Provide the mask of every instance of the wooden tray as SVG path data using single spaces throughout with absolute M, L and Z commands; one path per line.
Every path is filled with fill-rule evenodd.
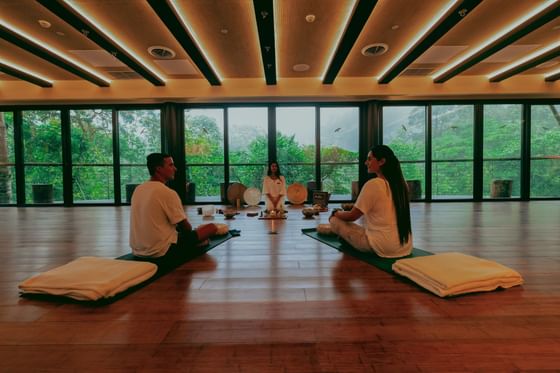
M 275 217 L 268 216 L 264 216 L 257 218 L 260 220 L 278 220 L 287 219 L 287 216 L 283 215 L 285 216 L 273 216 Z

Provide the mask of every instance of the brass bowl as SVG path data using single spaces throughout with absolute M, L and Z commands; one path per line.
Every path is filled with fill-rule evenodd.
M 352 210 L 352 209 L 354 205 L 353 203 L 343 203 L 342 202 L 341 207 L 344 211 L 348 211 Z
M 227 219 L 231 219 L 238 213 L 235 211 L 229 210 L 225 210 L 223 213 L 224 217 Z

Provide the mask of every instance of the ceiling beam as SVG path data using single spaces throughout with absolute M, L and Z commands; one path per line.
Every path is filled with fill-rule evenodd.
M 407 51 L 387 70 L 378 78 L 378 84 L 386 84 L 390 82 L 395 78 L 442 37 L 468 15 L 478 5 L 483 1 L 481 0 L 463 0 L 455 5 L 447 13 L 444 18 L 440 19 L 431 29 L 432 30 L 420 37 L 412 47 Z
M 41 45 L 23 36 L 0 23 L 0 38 L 5 40 L 33 54 L 38 57 L 50 62 L 55 65 L 73 74 L 91 82 L 101 87 L 106 87 L 110 86 L 110 81 L 104 79 L 90 72 L 78 65 L 66 59 L 51 51 L 47 45 Z
M 119 60 L 150 82 L 156 86 L 165 86 L 165 81 L 155 73 L 144 66 L 141 62 L 125 49 L 112 40 L 101 30 L 83 15 L 62 0 L 36 0 L 42 5 L 57 16 Z
M 549 22 L 557 18 L 560 14 L 560 4 L 550 7 L 530 18 L 516 27 L 506 34 L 486 46 L 464 60 L 459 64 L 433 79 L 433 83 L 443 83 L 473 66 L 494 54 L 530 33 Z
M 184 26 L 180 15 L 175 11 L 174 6 L 169 3 L 170 0 L 147 0 L 149 4 L 164 24 L 190 57 L 199 70 L 212 86 L 217 86 L 221 85 L 221 82 L 217 75 L 206 59 L 201 51 Z
M 274 85 L 277 83 L 276 70 L 276 53 L 275 44 L 274 21 L 274 11 L 273 0 L 253 0 L 255 14 L 259 38 L 262 60 L 266 83 L 268 85 Z
M 345 31 L 330 62 L 322 82 L 324 84 L 332 84 L 336 78 L 347 57 L 355 43 L 373 10 L 377 3 L 377 0 L 359 0 L 348 23 L 348 26 Z
M 560 45 L 558 45 L 543 53 L 534 56 L 529 58 L 522 63 L 518 64 L 512 64 L 509 68 L 507 67 L 503 70 L 496 74 L 491 75 L 489 79 L 490 82 L 499 82 L 504 80 L 512 76 L 520 73 L 557 57 L 560 56 Z
M 5 73 L 16 78 L 26 81 L 44 88 L 50 88 L 53 86 L 52 82 L 48 81 L 37 76 L 31 74 L 15 67 L 4 63 L 0 61 L 0 71 Z

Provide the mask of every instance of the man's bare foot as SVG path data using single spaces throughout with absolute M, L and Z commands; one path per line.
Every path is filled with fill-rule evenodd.
M 209 245 L 209 239 L 207 239 L 205 240 L 200 242 L 195 246 L 198 247 L 204 247 Z

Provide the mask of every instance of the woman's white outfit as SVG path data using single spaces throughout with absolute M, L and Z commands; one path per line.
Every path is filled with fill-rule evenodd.
M 412 239 L 412 235 L 410 235 L 408 241 L 401 245 L 399 238 L 396 214 L 393 202 L 391 189 L 387 181 L 381 178 L 375 178 L 370 180 L 365 184 L 360 193 L 354 206 L 362 212 L 362 226 L 352 222 L 347 222 L 335 217 L 331 218 L 330 222 L 333 232 L 340 236 L 355 248 L 361 251 L 373 251 L 378 255 L 384 257 L 402 257 L 410 254 L 413 248 Z
M 284 210 L 284 202 L 286 194 L 287 194 L 286 181 L 284 176 L 274 179 L 269 176 L 265 176 L 263 183 L 263 188 L 262 188 L 267 210 L 271 210 L 278 209 Z M 281 196 L 280 200 L 277 207 L 274 206 L 272 202 L 268 197 L 267 194 L 273 197 Z

